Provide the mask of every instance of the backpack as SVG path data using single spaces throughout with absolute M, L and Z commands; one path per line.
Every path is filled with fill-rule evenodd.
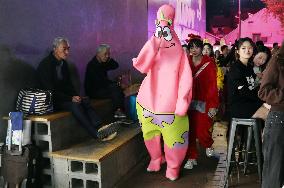
M 41 155 L 40 149 L 36 146 L 32 144 L 28 144 L 24 146 L 22 140 L 23 136 L 27 130 L 24 128 L 23 113 L 21 112 L 9 112 L 10 124 L 10 128 L 8 129 L 7 136 L 6 140 L 7 146 L 2 146 L 0 152 L 2 156 L 1 163 L 1 173 L 4 178 L 4 184 L 9 187 L 13 188 L 14 187 L 37 188 L 41 187 L 40 179 L 41 159 Z M 18 131 L 19 140 L 13 145 L 13 132 Z
M 40 115 L 47 114 L 53 112 L 52 97 L 52 92 L 48 90 L 44 90 L 32 88 L 27 88 L 29 89 L 21 89 L 18 95 L 18 97 L 16 105 L 16 110 L 22 112 L 26 115 Z

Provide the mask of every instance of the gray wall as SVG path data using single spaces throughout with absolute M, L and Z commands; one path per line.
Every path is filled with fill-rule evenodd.
M 7 115 L 9 111 L 13 111 L 15 106 L 15 101 L 20 88 L 34 86 L 34 75 L 35 69 L 42 58 L 48 54 L 51 48 L 52 39 L 57 36 L 65 36 L 70 40 L 71 48 L 69 60 L 74 76 L 73 81 L 82 94 L 82 85 L 87 62 L 94 56 L 97 45 L 101 43 L 109 43 L 112 47 L 112 55 L 120 64 L 120 69 L 112 72 L 111 77 L 115 77 L 122 72 L 130 69 L 137 79 L 141 79 L 142 75 L 138 74 L 132 67 L 132 58 L 137 56 L 139 51 L 147 40 L 147 0 L 60 0 L 0 0 L 0 117 Z M 0 141 L 4 139 L 6 122 L 0 119 Z

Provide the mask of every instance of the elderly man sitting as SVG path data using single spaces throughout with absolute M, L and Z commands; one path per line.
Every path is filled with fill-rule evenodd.
M 94 99 L 100 99 L 109 98 L 113 101 L 114 115 L 115 118 L 126 118 L 125 114 L 123 113 L 124 105 L 124 95 L 122 90 L 116 82 L 109 80 L 107 72 L 111 70 L 118 69 L 119 65 L 115 60 L 110 57 L 110 45 L 102 44 L 98 46 L 95 57 L 88 63 L 85 76 L 85 91 L 87 96 Z
M 70 78 L 70 74 L 68 69 L 67 58 L 69 54 L 70 47 L 69 43 L 67 39 L 62 37 L 58 37 L 54 39 L 53 46 L 53 51 L 46 57 L 41 61 L 37 69 L 37 77 L 39 84 L 40 89 L 49 90 L 53 91 L 54 101 L 54 106 L 55 110 L 64 110 L 71 111 L 74 116 L 80 123 L 80 125 L 84 127 L 92 137 L 97 138 L 104 140 L 116 133 L 118 126 L 117 122 L 109 124 L 103 128 L 99 129 L 103 124 L 101 120 L 95 112 L 91 106 L 87 98 L 83 98 L 79 96 L 75 90 Z

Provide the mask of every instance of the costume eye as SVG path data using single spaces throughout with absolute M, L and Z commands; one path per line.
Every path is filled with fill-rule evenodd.
M 160 38 L 162 35 L 162 31 L 163 33 L 162 28 L 163 27 L 157 26 L 156 29 L 154 36 L 158 38 Z
M 167 41 L 168 41 L 172 40 L 172 36 L 170 30 L 170 28 L 166 26 L 163 28 L 163 38 Z

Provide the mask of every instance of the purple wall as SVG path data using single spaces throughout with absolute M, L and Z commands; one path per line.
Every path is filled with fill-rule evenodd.
M 40 1 L 36 0 L 31 0 L 24 2 L 16 0 L 0 1 L 0 45 L 5 45 L 9 46 L 17 57 L 30 63 L 31 65 L 36 66 L 40 60 L 47 52 L 54 37 L 59 36 L 65 36 L 70 39 L 71 51 L 69 61 L 75 63 L 82 79 L 87 62 L 94 56 L 96 47 L 100 43 L 109 43 L 112 47 L 112 56 L 121 63 L 121 69 L 126 69 L 130 68 L 131 60 L 139 51 L 147 39 L 147 0 L 95 0 L 87 0 L 83 1 L 73 0 Z
M 132 63 L 131 59 L 137 55 L 147 39 L 147 0 L 86 0 L 82 1 L 76 0 L 56 0 L 54 1 L 30 0 L 25 1 L 14 0 L 0 1 L 0 97 L 6 100 L 0 100 L 0 117 L 14 109 L 14 102 L 19 88 L 25 87 L 32 84 L 33 78 L 33 71 L 43 57 L 47 55 L 51 48 L 51 43 L 56 36 L 65 36 L 70 40 L 71 48 L 69 62 L 73 64 L 81 80 L 76 82 L 78 88 L 79 82 L 83 82 L 86 65 L 89 60 L 94 56 L 97 45 L 101 43 L 109 43 L 112 47 L 112 55 L 121 65 L 120 69 L 112 72 L 111 76 L 114 77 L 124 70 L 131 69 L 134 74 L 141 77 L 132 67 Z M 0 125 L 0 140 L 3 136 L 3 130 Z M 0 119 L 0 124 L 4 123 Z

